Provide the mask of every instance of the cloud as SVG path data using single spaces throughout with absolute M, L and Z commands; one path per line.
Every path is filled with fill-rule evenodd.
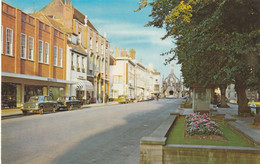
M 28 8 L 21 10 L 26 13 L 33 13 L 34 12 L 33 8 Z
M 108 38 L 112 38 L 117 39 L 121 42 L 123 43 L 127 43 L 131 44 L 136 43 L 147 43 L 155 45 L 166 46 L 168 46 L 167 47 L 172 45 L 172 41 L 170 39 L 162 40 L 160 39 L 164 36 L 165 32 L 164 29 L 160 29 L 145 27 L 139 24 L 135 24 L 127 22 L 121 22 L 113 20 L 107 20 L 95 19 L 92 21 L 98 28 L 99 26 L 102 32 L 106 32 L 108 34 Z

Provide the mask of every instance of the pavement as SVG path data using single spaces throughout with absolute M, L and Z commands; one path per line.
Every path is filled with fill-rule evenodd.
M 6 109 L 1 109 L 1 116 L 7 117 L 10 116 L 22 115 L 22 110 L 21 112 L 20 108 L 4 108 Z M 82 108 L 87 108 L 100 107 L 105 106 L 118 105 L 118 102 L 112 101 L 114 102 L 100 103 L 96 103 L 83 105 Z

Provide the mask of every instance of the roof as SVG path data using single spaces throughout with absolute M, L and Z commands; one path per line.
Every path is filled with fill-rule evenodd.
M 70 41 L 67 41 L 67 45 L 70 47 L 72 47 L 72 48 L 77 50 L 85 54 L 87 54 L 87 53 L 83 47 L 79 44 L 79 45 L 72 44 Z
M 73 18 L 76 19 L 83 24 L 85 24 L 85 20 L 84 22 L 85 18 L 85 15 L 83 14 L 75 8 L 74 9 L 74 13 Z M 88 19 L 87 24 L 87 25 L 93 29 L 94 31 L 98 32 L 96 29 Z
M 72 33 L 72 29 L 70 28 L 68 28 L 63 25 L 61 20 L 54 19 L 47 16 L 46 17 L 51 24 L 56 28 L 66 33 Z
M 58 20 L 51 18 L 47 16 L 43 13 L 41 12 L 37 12 L 39 13 L 30 14 L 33 16 L 38 18 L 45 23 L 49 24 L 53 26 L 57 29 L 63 32 L 67 33 L 71 33 L 72 31 L 72 30 L 64 26 L 63 25 L 60 20 Z

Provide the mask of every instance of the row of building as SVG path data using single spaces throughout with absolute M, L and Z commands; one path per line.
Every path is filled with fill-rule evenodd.
M 15 106 L 19 107 L 23 103 L 27 101 L 32 95 L 50 95 L 55 99 L 60 96 L 69 95 L 73 95 L 87 103 L 103 102 L 109 99 L 117 99 L 118 95 L 124 94 L 133 98 L 149 96 L 160 92 L 160 73 L 153 69 L 151 65 L 147 67 L 135 60 L 135 52 L 132 48 L 128 55 L 126 50 L 121 50 L 121 55 L 119 55 L 119 50 L 116 46 L 114 58 L 110 49 L 110 42 L 106 39 L 106 34 L 101 35 L 85 15 L 72 6 L 72 0 L 54 0 L 39 11 L 32 14 L 28 14 L 2 1 L 1 47 L 2 67 L 2 103 L 4 99 L 11 100 L 16 102 Z

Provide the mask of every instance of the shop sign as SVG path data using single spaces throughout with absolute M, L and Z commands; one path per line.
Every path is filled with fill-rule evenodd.
M 47 78 L 48 81 L 57 82 L 57 79 L 53 78 Z

